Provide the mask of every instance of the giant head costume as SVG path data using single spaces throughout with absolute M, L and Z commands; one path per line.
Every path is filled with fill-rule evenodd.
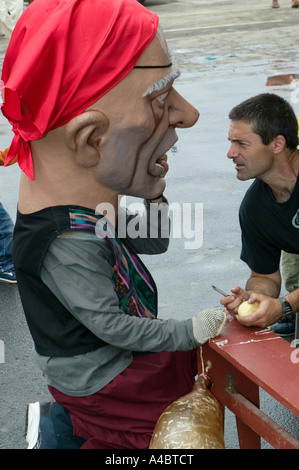
M 78 152 L 78 160 L 82 168 L 94 168 L 96 177 L 110 188 L 124 194 L 140 195 L 141 190 L 154 184 L 154 191 L 145 191 L 144 197 L 152 197 L 163 191 L 164 185 L 159 181 L 164 169 L 158 161 L 176 141 L 175 126 L 186 127 L 196 122 L 197 112 L 193 109 L 193 117 L 187 124 L 179 117 L 170 122 L 169 112 L 165 108 L 165 101 L 171 91 L 174 78 L 163 35 L 159 38 L 158 17 L 134 0 L 47 0 L 34 0 L 21 17 L 15 28 L 4 60 L 2 76 L 3 98 L 2 112 L 12 125 L 14 136 L 5 164 L 16 158 L 20 167 L 30 180 L 38 179 L 40 169 L 39 160 L 41 154 L 47 155 L 46 147 L 39 146 L 39 142 L 47 142 L 47 136 L 61 128 L 65 130 L 63 141 L 73 153 Z M 61 136 L 57 133 L 47 148 L 53 148 L 52 162 L 61 153 L 57 143 Z M 159 81 L 166 76 L 166 81 L 156 90 L 147 80 Z M 152 121 L 141 116 L 141 110 L 148 113 L 151 107 Z M 142 175 L 142 165 L 137 166 L 137 160 L 147 166 L 147 175 Z M 139 94 L 140 104 L 135 100 L 134 93 Z M 89 147 L 83 149 L 82 141 L 88 142 Z M 139 181 L 138 185 L 132 183 L 132 178 Z M 135 131 L 142 128 L 138 136 Z M 131 148 L 133 141 L 137 149 Z M 158 49 L 154 46 L 158 40 Z M 156 103 L 150 102 L 148 96 Z M 62 153 L 66 155 L 67 147 Z

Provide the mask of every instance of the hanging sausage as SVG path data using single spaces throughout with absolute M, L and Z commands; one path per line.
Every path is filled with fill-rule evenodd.
M 224 449 L 223 415 L 222 410 L 218 401 L 209 390 L 210 382 L 206 375 L 202 374 L 198 378 L 191 392 L 170 404 L 160 417 L 156 425 L 149 447 L 151 449 Z

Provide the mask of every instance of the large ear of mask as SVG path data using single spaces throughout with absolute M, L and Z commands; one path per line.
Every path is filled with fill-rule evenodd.
M 224 449 L 223 413 L 217 400 L 208 389 L 208 379 L 200 375 L 191 392 L 177 400 L 167 407 L 160 417 L 155 427 L 149 447 L 151 449 Z
M 154 37 L 158 26 L 158 17 L 135 0 L 34 0 L 21 16 L 13 32 L 4 60 L 1 80 L 3 100 L 2 111 L 4 115 L 13 126 L 14 137 L 4 165 L 8 165 L 17 155 L 19 165 L 30 179 L 34 178 L 30 141 L 38 139 L 48 132 L 65 124 L 88 108 L 121 81 L 132 69 L 140 56 Z

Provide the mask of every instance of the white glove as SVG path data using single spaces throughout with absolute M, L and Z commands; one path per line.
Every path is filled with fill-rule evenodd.
M 196 341 L 200 346 L 206 342 L 210 339 L 215 337 L 219 335 L 227 320 L 227 317 L 223 309 L 219 308 L 213 308 L 209 309 L 206 309 L 200 312 L 192 318 L 193 334 Z

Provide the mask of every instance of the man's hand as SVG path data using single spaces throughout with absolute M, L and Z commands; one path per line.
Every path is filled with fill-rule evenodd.
M 247 291 L 238 286 L 232 288 L 230 295 L 221 298 L 220 302 L 227 310 L 227 312 L 236 317 L 239 322 L 245 326 L 256 326 L 264 328 L 277 322 L 282 316 L 282 309 L 280 301 L 277 298 L 280 292 L 281 284 L 281 279 L 280 270 L 270 274 L 262 274 L 252 271 L 251 275 L 246 284 Z M 238 308 L 241 303 L 246 300 L 250 303 L 258 302 L 260 304 L 258 309 L 253 313 L 246 317 L 242 317 L 238 316 Z
M 237 315 L 238 308 L 240 304 L 244 301 L 249 299 L 250 295 L 250 294 L 240 287 L 236 286 L 231 289 L 231 293 L 227 296 L 223 297 L 220 299 L 220 303 L 226 308 L 227 312 L 234 316 L 235 315 Z
M 252 293 L 249 298 L 248 303 L 259 302 L 259 307 L 255 312 L 250 315 L 245 317 L 241 317 L 238 315 L 234 316 L 241 324 L 248 327 L 255 326 L 259 327 L 264 328 L 273 324 L 277 322 L 281 318 L 282 314 L 282 308 L 279 299 L 277 299 L 261 294 Z
M 256 326 L 264 328 L 277 322 L 282 317 L 282 308 L 279 300 L 262 294 L 252 293 L 250 294 L 240 287 L 237 286 L 231 289 L 231 294 L 220 299 L 220 303 L 226 308 L 227 312 L 234 316 L 242 325 L 249 327 Z M 259 302 L 259 307 L 255 312 L 248 316 L 244 317 L 240 317 L 238 314 L 238 307 L 245 299 L 250 303 Z

